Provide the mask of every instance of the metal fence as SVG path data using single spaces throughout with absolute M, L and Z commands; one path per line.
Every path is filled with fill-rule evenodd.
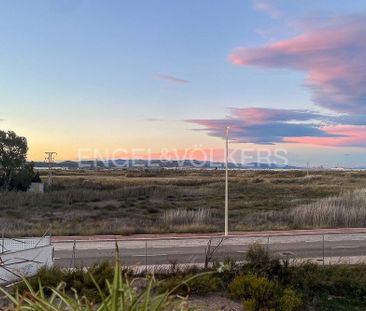
M 18 239 L 8 238 L 1 238 L 0 245 L 0 285 L 6 285 L 18 281 L 23 277 L 28 277 L 36 274 L 39 269 L 44 266 L 52 267 L 53 263 L 53 247 L 51 244 L 51 237 L 46 236 L 41 238 L 22 238 Z
M 271 253 L 283 258 L 300 261 L 313 261 L 322 264 L 352 263 L 363 262 L 366 258 L 366 232 L 345 234 L 310 234 L 234 236 L 226 237 L 218 236 L 175 238 L 143 239 L 113 239 L 85 241 L 78 240 L 58 241 L 53 242 L 55 249 L 55 264 L 62 267 L 88 266 L 106 260 L 112 261 L 117 251 L 123 265 L 128 266 L 155 266 L 185 264 L 207 264 L 207 262 L 220 261 L 229 258 L 239 261 L 245 260 L 245 256 L 250 246 L 255 243 L 262 245 Z
M 41 237 L 17 238 L 6 238 L 2 237 L 0 241 L 0 255 L 19 251 L 24 250 L 45 246 L 51 245 L 51 237 L 49 236 L 44 236 L 46 237 Z

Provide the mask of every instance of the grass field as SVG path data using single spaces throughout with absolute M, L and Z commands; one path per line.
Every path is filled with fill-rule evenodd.
M 131 171 L 59 171 L 54 173 L 54 185 L 41 196 L 22 192 L 10 193 L 0 192 L 0 225 L 7 235 L 42 235 L 50 226 L 53 235 L 91 234 L 120 234 L 170 232 L 204 232 L 223 231 L 224 171 L 192 170 Z M 366 193 L 361 189 L 366 188 L 366 172 L 314 171 L 308 175 L 302 171 L 230 171 L 230 207 L 230 230 L 286 229 L 291 228 L 347 226 L 366 226 Z

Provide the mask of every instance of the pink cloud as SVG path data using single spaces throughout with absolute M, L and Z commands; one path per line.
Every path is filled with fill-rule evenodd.
M 287 137 L 283 140 L 286 142 L 299 143 L 328 146 L 343 146 L 353 146 L 366 147 L 366 126 L 342 125 L 335 126 L 322 128 L 327 133 L 340 136 L 336 137 Z
M 232 63 L 244 66 L 252 66 L 272 68 L 285 68 L 307 72 L 308 76 L 304 84 L 312 90 L 314 102 L 320 106 L 338 112 L 355 113 L 366 113 L 366 61 L 366 17 L 337 19 L 319 28 L 313 28 L 300 35 L 293 38 L 279 41 L 263 47 L 255 48 L 238 48 L 229 56 Z
M 255 108 L 230 108 L 230 113 L 227 118 L 217 119 L 196 119 L 187 121 L 200 126 L 198 130 L 202 130 L 215 137 L 224 138 L 224 131 L 226 126 L 230 126 L 230 138 L 232 142 L 241 143 L 271 144 L 280 143 L 301 143 L 330 146 L 366 146 L 366 115 L 329 115 L 307 110 L 291 109 Z
M 230 126 L 230 137 L 233 142 L 242 143 L 270 144 L 281 143 L 302 143 L 329 146 L 361 146 L 366 147 L 366 61 L 366 17 L 341 17 L 308 25 L 302 34 L 289 39 L 281 40 L 263 47 L 253 48 L 238 48 L 230 55 L 230 59 L 235 65 L 269 68 L 281 68 L 300 71 L 307 73 L 305 84 L 313 94 L 313 100 L 319 106 L 328 109 L 338 114 L 325 114 L 307 110 L 256 108 L 231 108 L 229 117 L 220 119 L 197 119 L 188 121 L 200 126 L 200 130 L 205 131 L 212 136 L 223 138 L 225 126 Z M 259 6 L 264 10 L 269 7 Z M 259 4 L 267 2 L 258 1 Z
M 219 119 L 196 119 L 187 121 L 201 126 L 209 135 L 222 138 L 224 135 L 224 130 L 226 126 L 230 126 L 230 138 L 233 142 L 242 143 L 272 144 L 282 142 L 289 137 L 336 137 L 340 135 L 323 131 L 320 125 L 321 121 L 329 118 L 328 122 L 333 122 L 333 117 L 327 116 L 314 112 L 306 110 L 288 109 L 252 108 L 230 108 L 230 114 L 227 118 Z
M 308 120 L 312 118 L 318 119 L 321 115 L 317 113 L 308 110 L 294 109 L 285 109 L 267 108 L 263 108 L 252 107 L 248 108 L 230 108 L 231 115 L 243 120 L 248 124 L 260 124 L 265 122 L 274 120 L 279 121 L 290 121 L 294 120 L 301 121 Z

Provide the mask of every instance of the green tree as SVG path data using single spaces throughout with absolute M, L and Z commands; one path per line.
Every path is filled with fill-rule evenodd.
M 31 184 L 35 179 L 34 164 L 32 161 L 31 163 L 27 163 L 19 170 L 15 173 L 10 181 L 8 190 L 12 190 L 27 191 Z
M 28 149 L 27 141 L 25 137 L 17 136 L 15 132 L 11 131 L 6 132 L 0 130 L 0 169 L 2 174 L 2 178 L 3 188 L 6 190 L 10 190 L 12 181 L 17 174 L 21 171 L 26 168 L 26 157 Z

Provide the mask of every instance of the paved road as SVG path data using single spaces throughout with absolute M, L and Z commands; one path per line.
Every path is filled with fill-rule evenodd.
M 181 237 L 177 236 L 159 237 L 150 236 L 141 238 L 137 236 L 130 238 L 126 237 L 120 238 L 115 242 L 112 237 L 92 238 L 88 237 L 73 241 L 64 237 L 56 237 L 52 239 L 55 249 L 55 264 L 62 267 L 79 266 L 88 266 L 104 260 L 113 260 L 116 253 L 116 243 L 119 249 L 119 255 L 123 264 L 128 266 L 149 265 L 162 265 L 174 262 L 179 264 L 192 263 L 203 263 L 205 258 L 205 251 L 209 239 L 211 239 L 213 248 L 221 241 L 222 237 L 194 235 L 190 237 L 186 236 Z M 303 231 L 298 232 L 294 231 L 275 233 L 262 232 L 259 236 L 252 236 L 248 234 L 238 234 L 224 239 L 213 256 L 216 261 L 229 257 L 239 260 L 243 259 L 251 243 L 261 243 L 272 252 L 282 256 L 293 258 L 309 258 L 321 262 L 325 256 L 326 261 L 346 261 L 351 259 L 359 261 L 366 259 L 366 230 L 358 233 L 354 230 L 345 232 L 315 231 Z

